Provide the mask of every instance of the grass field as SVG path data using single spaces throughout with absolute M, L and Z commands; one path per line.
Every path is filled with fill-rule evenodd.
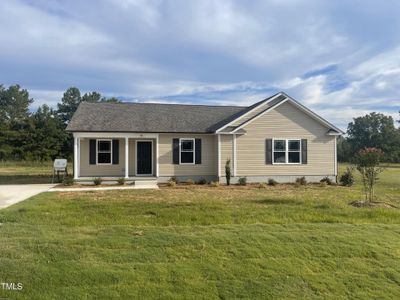
M 53 162 L 49 161 L 41 162 L 23 161 L 17 162 L 13 161 L 11 162 L 0 162 L 0 184 L 19 184 L 50 183 L 52 179 Z M 72 173 L 72 165 L 70 162 L 68 165 L 68 171 Z
M 350 188 L 312 185 L 298 188 L 286 185 L 262 189 L 251 187 L 218 187 L 184 186 L 154 190 L 139 190 L 98 192 L 45 193 L 0 211 L 0 282 L 20 282 L 24 285 L 21 291 L 0 291 L 0 298 L 23 299 L 105 299 L 160 298 L 164 299 L 301 298 L 359 298 L 400 299 L 400 209 L 376 208 L 355 208 L 347 203 L 363 198 L 360 185 Z M 379 199 L 400 205 L 400 168 L 390 168 L 383 173 L 377 190 Z

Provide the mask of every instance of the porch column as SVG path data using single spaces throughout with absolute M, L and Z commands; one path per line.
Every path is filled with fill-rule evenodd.
M 218 180 L 219 180 L 221 176 L 221 151 L 220 138 L 220 134 L 217 134 L 217 156 L 218 170 L 217 168 Z
M 233 134 L 232 136 L 233 142 L 232 140 L 233 146 L 233 156 L 232 154 L 233 158 L 233 176 L 236 177 L 237 163 L 236 146 L 236 134 Z
M 78 177 L 80 177 L 81 167 L 80 169 L 81 165 L 80 166 L 81 158 L 81 138 L 78 137 L 77 139 L 78 149 L 77 147 L 78 151 L 78 162 L 77 171 Z
M 125 178 L 128 179 L 129 177 L 129 138 L 127 137 L 125 137 Z
M 156 140 L 156 177 L 159 177 L 159 135 L 157 135 Z
M 78 138 L 74 136 L 74 163 L 73 168 L 74 166 L 73 174 L 74 172 L 74 178 L 75 180 L 78 179 L 79 175 L 78 173 L 79 167 L 79 161 L 78 144 Z

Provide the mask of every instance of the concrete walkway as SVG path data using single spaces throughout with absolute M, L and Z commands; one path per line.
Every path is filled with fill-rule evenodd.
M 37 194 L 47 191 L 56 185 L 54 184 L 23 184 L 19 185 L 0 185 L 0 209 L 5 208 L 14 204 L 20 202 Z

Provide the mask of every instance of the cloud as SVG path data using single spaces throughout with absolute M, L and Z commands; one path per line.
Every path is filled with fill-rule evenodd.
M 39 90 L 31 89 L 27 92 L 29 92 L 29 96 L 34 99 L 34 102 L 32 106 L 33 110 L 35 110 L 40 106 L 44 104 L 46 104 L 52 107 L 56 107 L 58 102 L 59 102 L 63 95 L 64 91 L 46 90 Z
M 0 83 L 9 84 L 18 83 L 31 91 L 38 104 L 48 103 L 54 106 L 68 86 L 78 86 L 83 92 L 96 90 L 107 96 L 117 96 L 130 101 L 153 101 L 214 104 L 247 105 L 265 98 L 278 91 L 283 90 L 344 129 L 353 116 L 373 111 L 379 111 L 393 115 L 399 110 L 400 84 L 400 38 L 398 34 L 400 1 L 389 0 L 382 3 L 366 0 L 361 7 L 358 2 L 345 1 L 293 0 L 278 1 L 198 0 L 100 0 L 95 2 L 75 0 L 5 0 L 0 2 L 0 36 L 2 43 L 0 50 Z

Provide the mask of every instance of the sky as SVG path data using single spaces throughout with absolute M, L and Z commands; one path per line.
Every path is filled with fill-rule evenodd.
M 124 101 L 226 105 L 249 105 L 280 91 L 285 92 L 344 130 L 352 119 L 376 110 L 399 119 L 400 101 L 400 0 L 342 0 L 332 1 L 310 0 L 189 0 L 86 0 L 0 0 L 0 85 L 18 84 L 27 89 L 35 100 L 33 109 L 44 103 L 55 107 L 68 87 L 76 86 L 83 92 L 97 91 L 108 97 L 117 97 Z

